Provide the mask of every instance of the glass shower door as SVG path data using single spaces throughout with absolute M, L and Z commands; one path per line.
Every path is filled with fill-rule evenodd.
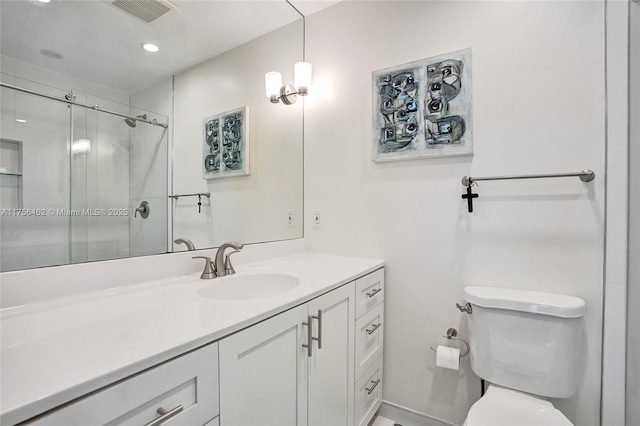
M 0 223 L 0 270 L 7 271 L 70 263 L 70 251 L 69 238 L 70 232 L 69 219 L 66 213 L 70 205 L 70 163 L 68 149 L 71 133 L 69 108 L 66 104 L 2 87 L 2 124 L 0 135 L 3 141 L 3 149 L 0 155 L 0 170 L 7 174 L 19 174 L 19 185 L 17 176 L 11 179 L 2 178 L 2 191 Z M 58 97 L 64 97 L 65 93 L 58 89 L 21 79 L 3 75 L 3 81 Z
M 155 120 L 159 123 L 168 123 L 168 117 L 134 109 L 129 106 L 75 91 L 70 93 L 44 85 L 2 74 L 3 81 L 22 90 L 3 86 L 1 96 L 2 107 L 0 141 L 0 272 L 89 261 L 121 258 L 166 252 L 168 235 L 167 211 L 168 207 L 167 186 L 168 133 L 166 128 L 144 122 Z M 149 215 L 135 214 L 143 200 L 149 205 Z M 73 104 L 98 105 L 100 110 Z M 71 104 L 47 98 L 74 100 Z M 129 116 L 145 118 L 132 121 Z
M 80 214 L 71 216 L 72 263 L 129 257 L 129 157 L 130 153 L 129 128 L 122 117 L 94 110 L 72 106 L 73 139 L 70 152 L 72 169 L 71 194 L 71 210 Z M 74 91 L 77 102 L 89 105 L 98 105 L 102 108 L 128 115 L 130 110 L 128 106 Z
M 72 146 L 72 166 L 71 201 L 73 210 L 84 211 L 85 215 L 72 217 L 73 262 L 112 259 L 152 254 L 165 253 L 167 248 L 167 129 L 140 121 L 127 120 L 120 116 L 74 106 L 73 118 L 74 140 Z M 89 95 L 75 92 L 79 102 L 129 116 L 166 123 L 169 118 Z M 145 217 L 135 211 L 145 201 L 149 207 L 149 214 Z

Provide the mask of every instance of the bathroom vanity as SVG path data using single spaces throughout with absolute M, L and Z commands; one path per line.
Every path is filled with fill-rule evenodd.
M 337 256 L 302 254 L 241 267 L 233 279 L 200 280 L 196 274 L 2 309 L 2 424 L 64 425 L 83 424 L 128 424 L 145 425 L 176 424 L 202 425 L 299 424 L 366 425 L 381 403 L 384 306 L 384 274 L 381 261 Z M 267 288 L 276 288 L 252 298 L 241 289 L 257 282 L 265 276 Z M 280 283 L 280 277 L 298 281 L 295 285 Z M 238 290 L 224 291 L 226 284 L 236 285 Z

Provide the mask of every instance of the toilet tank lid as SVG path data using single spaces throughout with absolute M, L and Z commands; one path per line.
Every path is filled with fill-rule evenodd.
M 491 308 L 511 310 L 546 315 L 565 318 L 576 318 L 584 316 L 586 311 L 584 300 L 578 297 L 535 291 L 505 288 L 478 286 L 466 286 L 463 291 L 463 296 L 466 301 L 474 305 L 486 308 Z

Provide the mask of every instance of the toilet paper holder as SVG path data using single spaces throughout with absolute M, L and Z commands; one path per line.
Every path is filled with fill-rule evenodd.
M 462 339 L 457 337 L 457 330 L 452 327 L 447 330 L 446 335 L 447 336 L 442 336 L 450 340 L 455 340 L 460 342 L 465 346 L 464 350 L 465 351 L 460 353 L 460 357 L 464 357 L 468 355 L 470 351 L 470 347 L 468 342 Z M 437 352 L 436 348 L 431 347 L 429 348 L 435 352 Z

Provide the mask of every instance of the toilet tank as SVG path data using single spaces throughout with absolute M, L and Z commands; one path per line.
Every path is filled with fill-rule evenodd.
M 491 287 L 471 286 L 463 290 L 464 300 L 472 305 L 472 313 L 468 315 L 471 366 L 476 375 L 490 382 L 509 388 L 547 397 L 562 398 L 571 396 L 575 391 L 576 370 L 586 303 L 578 297 L 524 290 Z

